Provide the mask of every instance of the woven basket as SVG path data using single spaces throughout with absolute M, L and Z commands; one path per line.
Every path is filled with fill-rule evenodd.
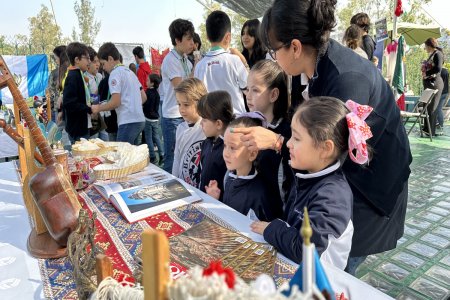
M 137 163 L 123 168 L 111 170 L 94 170 L 95 178 L 98 180 L 103 180 L 117 178 L 121 178 L 126 176 L 130 174 L 136 173 L 140 171 L 146 167 L 149 163 L 149 159 L 147 156 L 147 158 Z

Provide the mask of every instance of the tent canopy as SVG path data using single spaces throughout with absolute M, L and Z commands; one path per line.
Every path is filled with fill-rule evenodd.
M 397 33 L 404 36 L 407 45 L 412 46 L 416 45 L 420 45 L 424 43 L 426 39 L 430 38 L 437 38 L 441 37 L 440 27 L 435 25 L 423 25 L 403 22 L 399 22 L 397 25 Z M 388 22 L 387 29 L 390 37 L 392 36 L 393 24 Z
M 273 0 L 215 0 L 220 3 L 239 14 L 247 18 L 252 19 L 262 17 L 267 9 L 273 4 Z

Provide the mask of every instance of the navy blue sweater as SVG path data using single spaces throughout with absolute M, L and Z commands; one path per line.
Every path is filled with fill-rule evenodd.
M 272 201 L 268 192 L 268 188 L 257 172 L 253 169 L 248 176 L 237 177 L 234 173 L 230 172 L 226 178 L 225 182 L 225 186 L 223 199 L 223 203 L 231 207 L 246 216 L 251 208 L 254 211 L 259 220 L 264 221 L 271 221 L 282 216 L 282 208 L 281 203 Z
M 201 169 L 200 190 L 205 192 L 205 186 L 207 186 L 211 180 L 215 180 L 218 182 L 218 186 L 221 191 L 219 200 L 222 201 L 223 199 L 224 183 L 224 178 L 227 170 L 226 165 L 223 158 L 223 150 L 224 146 L 223 139 L 219 136 L 214 142 L 214 137 L 209 137 L 203 141 L 201 148 Z
M 265 184 L 269 187 L 269 191 L 273 200 L 271 201 L 277 201 L 283 204 L 287 201 L 291 188 L 293 177 L 293 173 L 289 164 L 290 156 L 288 147 L 282 147 L 281 153 L 277 153 L 273 150 L 269 149 L 260 151 L 256 160 L 258 172 L 264 180 Z M 272 124 L 268 129 L 278 134 L 281 134 L 284 138 L 284 143 L 287 143 L 291 136 L 291 130 L 289 121 L 283 118 L 280 123 L 274 126 Z M 280 174 L 282 178 L 279 178 Z
M 334 260 L 338 260 L 341 268 L 345 267 L 350 250 L 353 227 L 351 220 L 353 200 L 352 191 L 338 163 L 316 174 L 296 174 L 294 185 L 284 211 L 285 222 L 279 219 L 272 221 L 263 233 L 264 239 L 285 256 L 297 263 L 302 262 L 302 238 L 300 234 L 300 229 L 302 224 L 304 206 L 308 209 L 313 234 L 311 239 L 320 255 L 326 250 Z M 341 253 L 342 248 L 346 249 L 345 253 Z

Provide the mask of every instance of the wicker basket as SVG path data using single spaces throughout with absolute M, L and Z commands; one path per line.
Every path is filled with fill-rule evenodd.
M 137 163 L 123 168 L 110 170 L 94 170 L 95 178 L 98 180 L 103 180 L 117 178 L 121 178 L 126 176 L 130 174 L 136 173 L 140 171 L 146 167 L 149 163 L 149 159 L 147 156 L 147 158 Z

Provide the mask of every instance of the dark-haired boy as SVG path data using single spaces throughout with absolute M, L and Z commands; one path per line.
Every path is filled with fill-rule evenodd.
M 229 16 L 225 13 L 221 11 L 214 11 L 208 17 L 206 21 L 206 30 L 208 39 L 211 44 L 211 48 L 195 67 L 194 76 L 202 81 L 210 92 L 220 90 L 224 90 L 230 93 L 232 99 L 233 109 L 235 113 L 241 113 L 246 112 L 242 90 L 247 87 L 248 66 L 242 54 L 238 51 L 234 49 L 229 49 L 231 38 L 231 22 Z
M 145 92 L 148 88 L 147 83 L 147 79 L 148 77 L 152 72 L 149 64 L 145 59 L 144 49 L 140 46 L 138 46 L 134 48 L 132 52 L 136 61 L 137 69 L 136 75 L 144 90 Z
M 69 136 L 69 139 L 72 144 L 82 138 L 89 139 L 89 130 L 92 126 L 91 121 L 91 117 L 92 111 L 90 105 L 90 95 L 88 87 L 84 79 L 83 72 L 87 71 L 90 63 L 89 55 L 87 46 L 77 42 L 68 44 L 66 51 L 70 64 L 64 84 L 63 93 L 63 106 L 65 122 L 65 129 Z
M 121 63 L 120 58 L 120 54 L 114 44 L 110 43 L 105 43 L 100 48 L 98 52 L 98 56 L 102 65 L 104 70 L 110 74 L 109 79 L 109 88 L 111 97 L 108 102 L 92 106 L 93 114 L 102 111 L 109 111 L 115 109 L 117 116 L 118 127 L 117 136 L 117 141 L 126 142 L 133 144 L 137 143 L 138 137 L 143 130 L 145 125 L 145 117 L 142 109 L 142 105 L 147 99 L 144 91 L 135 74 Z
M 176 129 L 179 124 L 184 121 L 180 114 L 176 100 L 174 90 L 182 80 L 191 76 L 192 69 L 192 65 L 187 58 L 187 54 L 192 52 L 194 45 L 193 39 L 194 33 L 194 26 L 190 21 L 182 19 L 175 19 L 169 27 L 169 31 L 172 43 L 174 47 L 165 57 L 161 67 L 162 81 L 161 85 L 162 117 L 162 129 L 165 153 L 164 170 L 171 172 L 174 156 Z

